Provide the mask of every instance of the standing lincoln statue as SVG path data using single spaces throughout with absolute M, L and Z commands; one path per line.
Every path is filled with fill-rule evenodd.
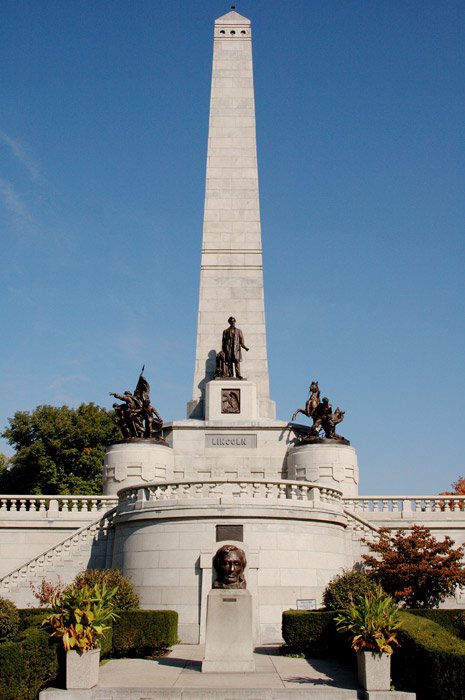
M 231 316 L 228 320 L 229 327 L 223 331 L 222 342 L 222 350 L 224 354 L 225 362 L 230 377 L 235 377 L 238 379 L 242 379 L 240 368 L 240 363 L 242 360 L 241 348 L 244 348 L 247 352 L 249 349 L 245 345 L 242 331 L 234 325 L 237 323 L 235 318 Z M 235 375 L 233 370 L 234 365 Z

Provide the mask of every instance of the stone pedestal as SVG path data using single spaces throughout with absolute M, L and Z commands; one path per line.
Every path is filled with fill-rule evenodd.
M 202 672 L 218 672 L 222 673 L 235 672 L 253 672 L 255 668 L 255 663 L 253 659 L 253 646 L 252 597 L 249 591 L 238 589 L 212 589 L 208 595 L 205 652 L 205 657 L 202 663 Z
M 257 391 L 255 383 L 247 380 L 232 379 L 215 379 L 207 383 L 206 390 L 205 420 L 210 421 L 227 420 L 228 422 L 236 420 L 256 420 L 258 416 L 257 405 Z
M 173 450 L 168 446 L 141 439 L 112 445 L 107 449 L 104 460 L 103 473 L 103 494 L 108 495 L 115 495 L 117 491 L 125 487 L 147 482 L 171 480 L 173 478 L 174 458 Z
M 288 478 L 292 480 L 304 480 L 333 487 L 341 490 L 344 497 L 358 496 L 358 485 L 359 475 L 356 451 L 353 447 L 328 440 L 329 441 L 318 444 L 303 444 L 289 449 L 287 456 L 287 462 Z

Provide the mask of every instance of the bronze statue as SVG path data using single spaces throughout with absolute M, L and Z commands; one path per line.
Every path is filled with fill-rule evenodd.
M 246 566 L 246 559 L 244 551 L 233 545 L 226 544 L 219 549 L 216 553 L 213 560 L 213 565 L 216 571 L 217 578 L 213 583 L 213 588 L 242 589 L 246 589 L 246 581 L 244 577 L 244 570 Z
M 300 408 L 295 411 L 292 416 L 291 420 L 294 421 L 298 413 L 302 413 L 308 417 L 313 417 L 318 406 L 320 402 L 320 392 L 319 387 L 317 381 L 312 381 L 309 388 L 310 396 L 305 405 L 305 408 Z
M 324 397 L 320 402 L 320 392 L 317 380 L 311 382 L 310 389 L 310 396 L 306 403 L 305 408 L 297 409 L 292 416 L 291 421 L 294 421 L 299 412 L 311 418 L 313 422 L 311 426 L 307 428 L 292 426 L 291 429 L 294 433 L 300 442 L 320 442 L 323 434 L 325 439 L 334 440 L 346 444 L 351 444 L 342 436 L 338 435 L 335 431 L 335 426 L 343 420 L 345 412 L 338 407 L 334 412 L 328 398 Z
M 150 398 L 150 387 L 148 382 L 143 375 L 144 366 L 140 374 L 134 394 L 127 390 L 122 394 L 114 393 L 110 392 L 110 395 L 124 402 L 123 404 L 114 403 L 113 407 L 115 410 L 118 423 L 125 439 L 143 438 L 155 440 L 164 444 L 162 433 L 163 422 L 161 417 L 151 403 Z
M 242 359 L 241 347 L 246 351 L 250 350 L 245 345 L 243 334 L 239 328 L 236 328 L 236 319 L 232 316 L 228 319 L 229 327 L 223 331 L 222 340 L 222 352 L 224 355 L 224 370 L 228 373 L 222 376 L 236 377 L 238 379 L 244 379 L 241 375 L 240 366 Z

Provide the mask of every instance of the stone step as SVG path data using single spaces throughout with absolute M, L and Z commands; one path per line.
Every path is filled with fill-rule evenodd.
M 361 696 L 354 690 L 316 687 L 288 688 L 234 688 L 226 689 L 203 687 L 205 688 L 160 688 L 156 689 L 142 688 L 97 688 L 89 691 L 69 690 L 63 690 L 52 688 L 42 691 L 39 696 L 39 700 L 356 700 Z

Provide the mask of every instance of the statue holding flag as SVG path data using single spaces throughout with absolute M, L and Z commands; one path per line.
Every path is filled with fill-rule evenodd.
M 110 395 L 123 402 L 122 404 L 113 403 L 113 407 L 115 410 L 118 423 L 125 439 L 149 439 L 158 441 L 164 443 L 162 432 L 163 422 L 161 417 L 155 408 L 151 403 L 150 396 L 150 387 L 148 382 L 143 375 L 145 364 L 142 368 L 134 393 L 126 391 L 122 394 L 110 392 Z

